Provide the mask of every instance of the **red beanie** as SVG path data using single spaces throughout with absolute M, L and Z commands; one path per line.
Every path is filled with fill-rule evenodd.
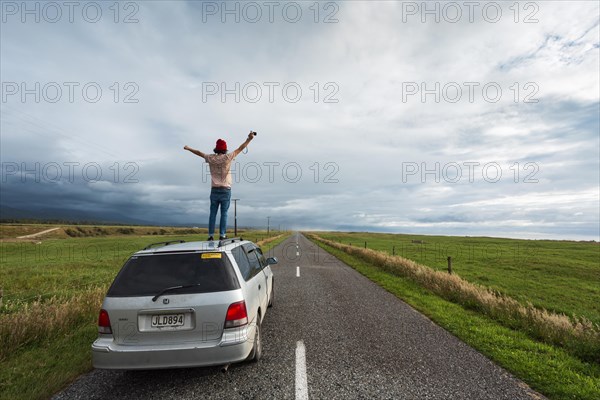
M 227 151 L 227 144 L 225 140 L 219 139 L 218 139 L 216 143 L 216 146 L 215 151 Z

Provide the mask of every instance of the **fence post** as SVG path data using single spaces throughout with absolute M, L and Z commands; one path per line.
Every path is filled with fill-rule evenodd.
M 364 248 L 366 249 L 367 247 L 367 243 L 365 240 Z
M 392 253 L 393 256 L 395 256 L 395 246 L 393 246 Z
M 451 274 L 452 274 L 452 257 L 450 256 L 447 257 L 448 267 L 448 273 Z

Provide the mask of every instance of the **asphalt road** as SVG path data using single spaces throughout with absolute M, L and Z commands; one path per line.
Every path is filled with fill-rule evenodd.
M 82 376 L 54 399 L 99 399 L 116 398 L 139 399 L 356 399 L 522 399 L 543 398 L 508 373 L 395 297 L 322 250 L 297 233 L 270 253 L 279 258 L 280 263 L 273 267 L 275 279 L 275 305 L 268 311 L 263 324 L 263 359 L 257 364 L 233 364 L 227 373 L 222 373 L 219 368 L 203 368 L 149 371 L 115 371 L 95 370 Z

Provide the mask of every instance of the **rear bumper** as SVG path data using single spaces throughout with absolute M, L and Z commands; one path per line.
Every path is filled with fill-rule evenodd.
M 218 344 L 194 343 L 189 343 L 162 345 L 124 345 L 115 343 L 111 334 L 97 339 L 92 345 L 92 355 L 93 367 L 101 369 L 159 369 L 193 367 L 221 365 L 243 361 L 249 356 L 253 346 L 255 330 L 253 326 L 246 326 L 242 328 L 230 329 L 225 329 L 221 340 Z

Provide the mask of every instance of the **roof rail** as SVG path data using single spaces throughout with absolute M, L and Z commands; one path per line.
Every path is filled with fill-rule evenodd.
M 143 250 L 147 250 L 157 245 L 162 245 L 166 246 L 175 243 L 185 243 L 185 240 L 176 240 L 174 241 L 160 242 L 149 244 L 151 245 L 146 246 Z
M 237 241 L 241 241 L 244 239 L 240 237 L 235 237 L 237 238 L 231 238 L 219 240 L 218 247 L 220 247 L 233 243 Z

